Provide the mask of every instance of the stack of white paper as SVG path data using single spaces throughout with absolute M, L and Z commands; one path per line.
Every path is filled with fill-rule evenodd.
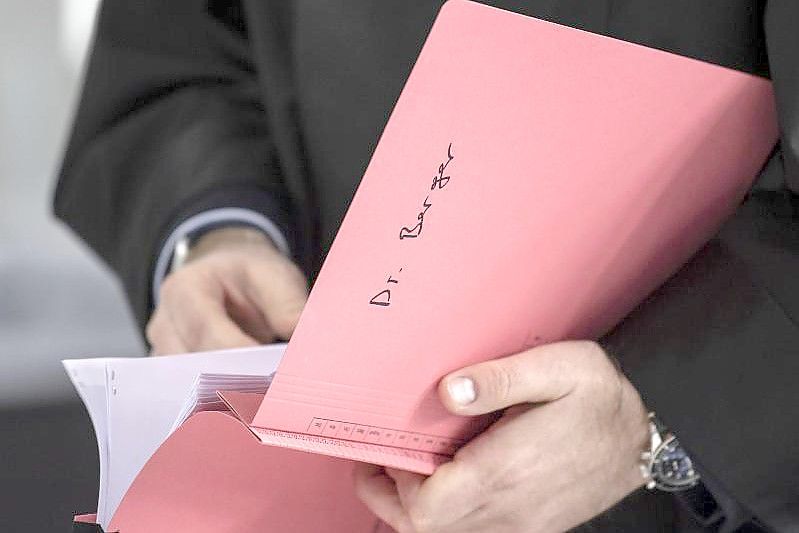
M 264 376 L 216 374 L 202 373 L 196 379 L 182 409 L 171 428 L 170 434 L 176 430 L 182 423 L 195 413 L 203 411 L 223 411 L 228 409 L 217 393 L 219 391 L 232 392 L 255 393 L 265 394 L 274 374 Z
M 193 412 L 221 407 L 215 391 L 265 392 L 285 350 L 285 343 L 267 346 L 162 357 L 80 359 L 63 361 L 64 367 L 87 408 L 97 437 L 100 465 L 100 485 L 97 514 L 99 523 L 106 528 L 125 493 L 146 462 L 175 428 Z

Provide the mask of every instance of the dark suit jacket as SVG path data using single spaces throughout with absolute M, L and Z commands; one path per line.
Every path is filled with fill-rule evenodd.
M 55 209 L 119 274 L 140 324 L 144 325 L 151 309 L 150 286 L 154 259 L 170 229 L 192 214 L 214 207 L 239 206 L 258 210 L 276 222 L 290 238 L 296 258 L 311 278 L 319 267 L 441 2 L 418 0 L 243 0 L 236 2 L 189 0 L 107 0 L 102 8 L 83 95 L 56 194 Z M 794 0 L 591 0 L 532 0 L 520 2 L 494 1 L 489 3 L 535 16 L 770 77 L 775 84 L 782 129 L 781 144 L 746 203 L 708 248 L 603 341 L 651 407 L 673 428 L 695 457 L 722 506 L 724 521 L 707 527 L 729 531 L 754 517 L 775 529 L 799 531 L 799 326 L 799 230 L 795 192 L 799 190 L 799 3 Z M 623 509 L 615 511 L 620 523 L 597 521 L 613 531 L 652 531 L 694 527 L 657 507 L 672 498 L 634 495 L 646 513 L 635 520 Z

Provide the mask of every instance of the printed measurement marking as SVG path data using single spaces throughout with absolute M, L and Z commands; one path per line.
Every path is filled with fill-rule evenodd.
M 348 422 L 318 418 L 313 418 L 308 427 L 308 434 L 366 443 L 370 443 L 400 448 L 447 455 L 452 455 L 465 442 L 455 439 L 418 433 L 399 431 L 395 429 L 361 425 Z

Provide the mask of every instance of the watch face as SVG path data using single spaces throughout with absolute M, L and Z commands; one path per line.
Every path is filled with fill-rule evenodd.
M 691 459 L 675 437 L 671 436 L 656 450 L 653 460 L 652 473 L 658 487 L 664 490 L 674 491 L 681 490 L 694 486 L 699 481 L 699 476 L 694 469 Z

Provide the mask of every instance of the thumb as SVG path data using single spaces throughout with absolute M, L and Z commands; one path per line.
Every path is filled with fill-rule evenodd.
M 268 262 L 249 265 L 247 276 L 249 286 L 258 307 L 277 336 L 283 339 L 288 339 L 294 331 L 307 299 L 308 293 L 307 284 L 303 275 L 297 266 L 287 258 L 281 256 L 270 259 Z
M 598 347 L 593 343 L 584 341 L 565 341 L 536 347 L 514 355 L 481 363 L 461 369 L 444 377 L 439 384 L 439 397 L 450 412 L 460 415 L 479 415 L 504 409 L 517 404 L 547 402 L 559 399 L 569 394 L 574 388 L 580 376 L 585 373 L 585 361 L 589 360 Z

